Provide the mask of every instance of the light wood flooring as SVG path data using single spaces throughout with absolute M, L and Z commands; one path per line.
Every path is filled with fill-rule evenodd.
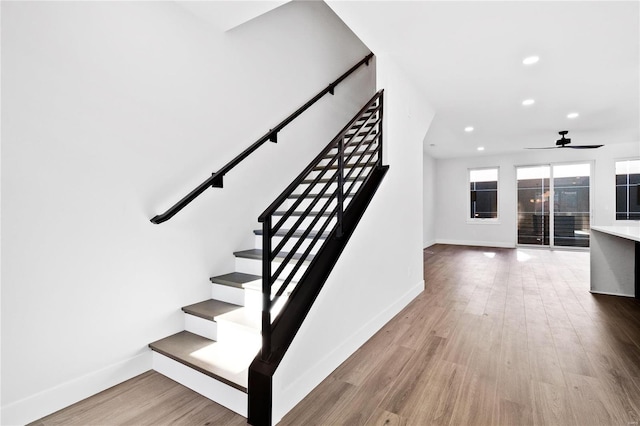
M 640 425 L 640 303 L 633 299 L 589 294 L 589 256 L 587 252 L 482 248 L 436 245 L 424 251 L 425 291 L 326 379 L 282 420 L 281 425 L 531 425 Z M 154 372 L 149 372 L 34 423 L 38 425 L 136 424 L 235 425 L 244 423 L 244 419 Z

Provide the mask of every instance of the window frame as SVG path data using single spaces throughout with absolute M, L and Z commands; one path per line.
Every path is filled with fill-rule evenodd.
M 501 192 L 500 183 L 500 166 L 489 166 L 487 167 L 472 167 L 467 169 L 466 190 L 466 211 L 465 216 L 467 224 L 500 224 L 500 190 Z M 480 171 L 484 170 L 496 170 L 496 218 L 474 218 L 470 217 L 471 207 L 471 175 L 473 171 Z
M 614 210 L 613 214 L 615 223 L 632 222 L 636 222 L 640 221 L 640 219 L 634 219 L 630 218 L 618 219 L 618 215 L 617 206 L 618 202 L 617 195 L 617 174 L 616 172 L 617 164 L 623 162 L 640 161 L 640 157 L 629 157 L 623 158 L 614 159 L 613 164 L 614 195 Z M 628 181 L 626 185 L 627 189 L 627 195 L 625 200 L 627 207 L 627 214 L 629 214 L 629 205 L 630 199 L 628 190 L 629 186 Z

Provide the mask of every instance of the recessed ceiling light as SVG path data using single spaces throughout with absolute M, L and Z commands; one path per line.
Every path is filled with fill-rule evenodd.
M 474 127 L 470 126 L 468 126 L 464 128 L 464 131 L 467 132 L 472 132 L 474 129 Z
M 483 147 L 477 147 L 477 150 L 480 151 L 484 151 L 485 148 Z
M 567 115 L 567 118 L 572 119 L 576 118 L 580 115 L 576 112 L 572 112 Z
M 525 65 L 531 65 L 536 63 L 539 61 L 539 57 L 534 55 L 535 56 L 530 56 L 525 58 L 522 62 Z
M 529 106 L 534 104 L 535 102 L 535 100 L 533 99 L 527 99 L 523 101 L 522 100 L 522 105 L 525 106 Z

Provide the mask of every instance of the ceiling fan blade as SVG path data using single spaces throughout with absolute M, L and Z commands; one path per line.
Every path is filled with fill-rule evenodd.
M 534 147 L 524 148 L 527 149 L 556 149 L 560 147 L 556 146 L 553 146 L 551 147 Z
M 601 147 L 605 145 L 568 145 L 569 146 L 565 146 L 565 148 L 582 149 L 593 149 Z

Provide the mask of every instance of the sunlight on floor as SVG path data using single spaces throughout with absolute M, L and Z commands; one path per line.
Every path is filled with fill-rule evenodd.
M 528 261 L 528 260 L 532 259 L 532 256 L 528 254 L 521 250 L 517 250 L 517 261 L 522 262 Z

